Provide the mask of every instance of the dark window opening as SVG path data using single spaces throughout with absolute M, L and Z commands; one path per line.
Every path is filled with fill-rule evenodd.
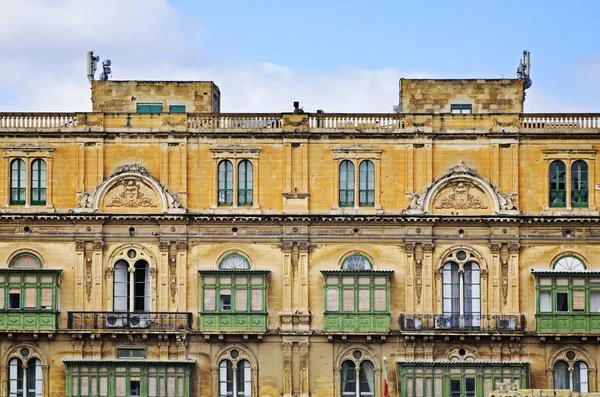
M 22 308 L 20 303 L 21 301 L 19 292 L 12 292 L 10 293 L 9 294 L 9 309 L 18 309 Z
M 454 114 L 471 114 L 472 112 L 472 105 L 470 104 L 451 104 L 451 113 Z
M 229 295 L 221 295 L 220 298 L 220 304 L 221 310 L 225 310 L 227 311 L 231 310 L 231 296 Z
M 559 312 L 567 312 L 568 310 L 568 293 L 566 292 L 557 292 L 556 295 L 556 311 Z
M 141 396 L 141 384 L 140 380 L 130 380 L 130 396 Z

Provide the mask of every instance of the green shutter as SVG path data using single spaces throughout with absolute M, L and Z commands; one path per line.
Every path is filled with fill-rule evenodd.
M 158 113 L 162 113 L 162 104 L 137 104 L 137 113 L 143 114 Z
M 170 105 L 169 108 L 169 112 L 172 113 L 186 113 L 186 110 L 185 105 Z

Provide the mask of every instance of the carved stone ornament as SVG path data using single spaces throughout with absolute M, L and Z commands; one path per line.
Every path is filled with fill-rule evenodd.
M 128 207 L 132 208 L 139 207 L 156 207 L 157 205 L 151 198 L 140 192 L 140 186 L 137 180 L 133 179 L 127 179 L 121 182 L 121 186 L 116 195 L 112 196 L 110 200 L 106 205 L 108 207 Z
M 177 282 L 176 263 L 176 259 L 173 255 L 173 257 L 169 258 L 169 281 L 170 291 L 173 304 L 174 303 L 176 298 L 177 292 Z
M 133 210 L 142 211 L 169 213 L 182 213 L 186 212 L 178 198 L 178 194 L 169 192 L 168 189 L 150 175 L 143 165 L 137 164 L 120 165 L 111 176 L 105 180 L 91 192 L 78 192 L 79 202 L 73 211 L 77 213 L 85 213 L 96 212 L 103 209 L 108 212 Z
M 513 199 L 513 194 L 501 194 L 497 187 L 484 180 L 477 172 L 463 161 L 452 167 L 441 177 L 422 192 L 413 192 L 406 194 L 410 197 L 410 201 L 403 213 L 411 215 L 418 215 L 425 214 L 432 209 L 442 210 L 473 211 L 469 213 L 476 214 L 478 210 L 487 210 L 491 213 L 511 215 L 517 215 L 521 213 Z
M 91 298 L 91 293 L 93 280 L 92 267 L 92 258 L 86 258 L 85 261 L 85 286 L 87 301 L 90 302 Z
M 508 304 L 507 303 L 507 300 L 509 288 L 508 266 L 508 262 L 504 261 L 503 261 L 501 265 L 501 273 L 502 287 L 501 285 L 503 301 L 504 305 Z
M 462 182 L 457 182 L 453 188 L 453 192 L 437 199 L 435 203 L 435 208 L 440 209 L 487 209 L 488 207 L 480 198 L 476 197 L 469 192 L 472 187 L 468 183 Z
M 415 260 L 415 287 L 417 295 L 417 301 L 419 305 L 421 302 L 422 284 L 423 286 L 422 279 L 422 262 L 421 260 L 417 260 L 416 262 Z

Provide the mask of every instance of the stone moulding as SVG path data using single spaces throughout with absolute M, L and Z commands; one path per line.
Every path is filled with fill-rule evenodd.
M 79 193 L 80 200 L 73 212 L 78 213 L 89 213 L 98 212 L 107 193 L 120 185 L 122 190 L 117 196 L 113 196 L 107 207 L 122 207 L 126 208 L 141 207 L 153 207 L 160 206 L 162 213 L 171 214 L 180 214 L 186 212 L 177 198 L 177 194 L 168 192 L 167 188 L 161 184 L 149 174 L 143 165 L 139 164 L 129 164 L 118 167 L 116 171 L 99 185 L 96 188 L 93 192 L 85 192 Z M 148 186 L 156 195 L 159 202 L 155 203 L 152 198 L 146 197 L 139 191 L 140 184 Z
M 473 187 L 483 192 L 489 198 L 492 212 L 499 215 L 520 215 L 521 212 L 512 200 L 512 194 L 504 194 L 500 193 L 497 187 L 489 183 L 480 176 L 474 169 L 466 165 L 462 160 L 459 164 L 451 168 L 441 177 L 431 185 L 426 188 L 424 192 L 418 193 L 413 193 L 411 201 L 408 206 L 402 213 L 406 215 L 423 215 L 428 214 L 429 210 L 435 206 L 435 208 L 476 209 L 487 209 L 487 205 L 476 198 L 470 195 L 469 190 Z M 454 186 L 454 193 L 444 197 L 440 200 L 437 196 L 443 190 L 449 186 Z

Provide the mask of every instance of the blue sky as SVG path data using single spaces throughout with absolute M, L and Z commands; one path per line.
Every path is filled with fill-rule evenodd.
M 67 0 L 45 1 L 25 1 L 0 0 L 0 86 L 0 111 L 28 110 L 89 110 L 89 90 L 85 76 L 84 52 L 91 49 L 113 61 L 113 79 L 214 80 L 221 88 L 224 111 L 289 111 L 292 100 L 300 100 L 306 110 L 389 112 L 397 101 L 399 77 L 466 78 L 490 78 L 513 77 L 523 49 L 531 50 L 533 88 L 528 93 L 525 110 L 540 112 L 600 112 L 600 29 L 597 24 L 600 8 L 599 1 L 386 1 L 263 1 L 105 0 L 101 2 Z

